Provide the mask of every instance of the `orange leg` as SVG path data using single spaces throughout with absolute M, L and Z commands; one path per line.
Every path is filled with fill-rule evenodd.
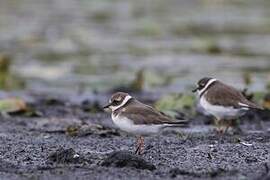
M 214 122 L 215 126 L 216 126 L 215 130 L 220 134 L 222 134 L 222 130 L 221 126 L 220 122 L 221 124 L 221 120 L 216 118 Z
M 144 145 L 144 138 L 141 136 L 140 135 L 137 139 L 137 147 L 135 153 L 136 154 L 141 155 L 143 153 Z
M 233 120 L 227 120 L 228 122 L 227 121 L 224 133 L 227 133 L 228 129 L 233 126 L 232 123 Z
M 232 128 L 233 126 L 233 120 L 230 119 L 229 121 L 228 119 L 226 120 L 221 121 L 219 120 L 216 124 L 218 133 L 221 134 L 226 134 L 228 132 L 229 128 Z

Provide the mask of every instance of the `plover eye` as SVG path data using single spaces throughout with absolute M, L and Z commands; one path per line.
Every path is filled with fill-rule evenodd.
M 116 105 L 120 104 L 120 101 L 116 99 L 117 100 L 114 100 L 112 101 L 112 105 Z
M 113 100 L 117 101 L 121 101 L 121 99 L 123 98 L 119 97 Z

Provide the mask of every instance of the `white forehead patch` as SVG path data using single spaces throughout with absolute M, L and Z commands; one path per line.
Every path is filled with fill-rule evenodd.
M 201 95 L 210 85 L 216 81 L 218 80 L 216 79 L 213 79 L 209 80 L 203 89 L 199 90 L 198 91 L 199 95 L 201 96 Z
M 114 111 L 123 106 L 132 98 L 130 95 L 126 96 L 125 98 L 120 105 L 116 106 L 111 106 L 112 111 Z

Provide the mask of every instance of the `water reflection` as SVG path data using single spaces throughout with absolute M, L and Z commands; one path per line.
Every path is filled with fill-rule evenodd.
M 161 0 L 134 1 L 130 0 L 94 0 L 90 1 L 82 0 L 78 1 L 72 0 L 1 0 L 0 5 L 0 52 L 12 54 L 13 60 L 11 68 L 12 72 L 26 79 L 26 89 L 73 91 L 83 86 L 88 90 L 105 90 L 123 84 L 128 84 L 134 79 L 137 72 L 141 69 L 145 69 L 145 89 L 158 92 L 178 92 L 187 89 L 202 76 L 214 76 L 239 87 L 244 87 L 243 73 L 250 72 L 253 82 L 249 87 L 253 90 L 265 90 L 266 83 L 270 81 L 270 15 L 269 11 L 270 3 L 264 0 L 254 1 L 250 0 L 242 1 L 216 1 L 200 0 L 182 1 L 170 0 L 165 2 Z

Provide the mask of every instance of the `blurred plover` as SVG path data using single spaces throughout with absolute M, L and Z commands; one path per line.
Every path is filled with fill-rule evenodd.
M 234 88 L 230 86 L 225 84 L 218 80 L 213 78 L 206 77 L 199 80 L 196 88 L 192 92 L 198 92 L 199 98 L 199 104 L 203 107 L 205 111 L 213 115 L 216 119 L 216 124 L 219 130 L 220 120 L 233 120 L 245 114 L 245 112 L 251 109 L 262 109 L 260 106 L 246 99 L 242 93 Z M 227 124 L 225 131 L 231 126 L 231 124 Z M 223 133 L 223 129 L 222 130 Z

